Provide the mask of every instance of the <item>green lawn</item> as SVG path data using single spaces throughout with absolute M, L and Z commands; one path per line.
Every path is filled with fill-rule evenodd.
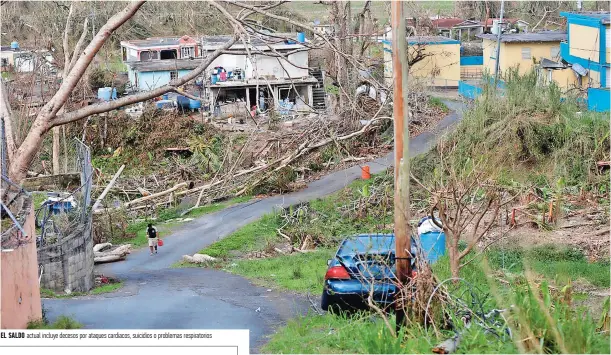
M 40 293 L 42 298 L 69 298 L 88 295 L 96 295 L 113 292 L 119 289 L 123 286 L 123 282 L 118 282 L 101 285 L 93 288 L 93 289 L 86 293 L 75 292 L 70 294 L 57 293 L 52 290 L 41 288 Z
M 297 254 L 272 258 L 248 260 L 240 260 L 236 262 L 236 266 L 226 269 L 229 271 L 246 277 L 265 287 L 277 288 L 305 293 L 309 292 L 317 295 L 322 291 L 322 287 L 324 275 L 327 268 L 327 260 L 333 257 L 335 250 L 326 249 L 301 254 Z
M 278 240 L 276 229 L 280 227 L 279 221 L 274 214 L 266 215 L 256 222 L 249 224 L 233 233 L 227 237 L 220 240 L 199 251 L 200 254 L 206 254 L 218 258 L 224 258 L 229 257 L 231 252 L 245 252 L 257 249 L 263 248 L 266 243 Z

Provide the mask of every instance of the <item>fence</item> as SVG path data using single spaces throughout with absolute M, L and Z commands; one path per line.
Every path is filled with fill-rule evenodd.
M 41 233 L 37 240 L 37 245 L 40 247 L 50 244 L 60 242 L 63 237 L 65 231 L 69 231 L 73 230 L 82 224 L 88 224 L 90 221 L 91 213 L 90 208 L 91 200 L 92 178 L 93 170 L 91 162 L 91 155 L 89 147 L 76 138 L 69 147 L 69 153 L 66 159 L 67 172 L 76 173 L 81 173 L 80 186 L 71 192 L 67 193 L 54 193 L 36 212 L 36 225 L 41 229 Z

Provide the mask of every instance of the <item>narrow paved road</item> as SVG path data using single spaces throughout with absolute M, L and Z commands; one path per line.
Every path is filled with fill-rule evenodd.
M 304 190 L 284 195 L 279 195 L 230 207 L 221 211 L 201 217 L 184 225 L 170 236 L 164 238 L 165 244 L 157 255 L 150 256 L 147 248 L 133 252 L 125 261 L 96 266 L 96 273 L 121 278 L 126 285 L 116 293 L 67 299 L 44 299 L 43 304 L 51 321 L 60 315 L 70 315 L 90 329 L 250 329 L 250 342 L 251 352 L 256 352 L 276 326 L 280 325 L 296 315 L 306 313 L 310 304 L 303 296 L 276 292 L 255 286 L 242 277 L 220 271 L 200 268 L 170 269 L 170 265 L 181 259 L 182 255 L 193 253 L 281 206 L 286 206 L 322 197 L 343 188 L 362 175 L 360 167 L 356 166 L 326 176 L 309 184 Z M 446 103 L 454 112 L 441 121 L 434 132 L 424 133 L 410 140 L 410 155 L 415 156 L 428 150 L 439 135 L 460 118 L 463 104 L 447 101 Z M 378 173 L 393 165 L 394 154 L 390 154 L 369 163 L 372 173 Z

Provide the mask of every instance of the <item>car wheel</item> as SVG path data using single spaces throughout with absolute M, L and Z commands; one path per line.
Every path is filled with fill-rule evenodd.
M 323 291 L 321 299 L 321 307 L 323 311 L 328 311 L 329 305 L 328 295 L 327 292 Z

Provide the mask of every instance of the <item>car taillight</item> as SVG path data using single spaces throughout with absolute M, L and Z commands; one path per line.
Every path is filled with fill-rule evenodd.
M 332 279 L 350 279 L 350 276 L 347 270 L 342 266 L 335 266 L 328 269 L 325 275 L 325 280 Z

